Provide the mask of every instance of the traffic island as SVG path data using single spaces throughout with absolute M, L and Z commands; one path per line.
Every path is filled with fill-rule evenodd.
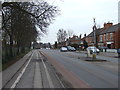
M 91 62 L 106 62 L 108 60 L 98 59 L 97 58 L 95 59 L 92 57 L 78 57 L 78 59 Z
M 95 58 L 97 59 L 90 58 L 92 57 L 88 57 L 84 60 L 86 61 L 93 62 L 104 62 L 108 60 L 99 59 Z

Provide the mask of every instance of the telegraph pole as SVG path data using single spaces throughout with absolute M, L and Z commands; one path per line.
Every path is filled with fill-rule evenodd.
M 93 46 L 96 46 L 96 28 L 97 30 L 96 26 L 96 22 L 94 17 L 93 19 L 94 23 L 93 30 L 93 42 L 94 40 Z
M 96 28 L 97 30 L 96 26 L 96 22 L 94 17 L 93 19 L 94 23 L 93 30 L 93 42 L 94 40 L 93 46 L 96 46 Z M 96 55 L 97 54 L 93 53 L 93 60 L 96 59 Z M 95 48 L 94 47 L 94 49 L 95 49 Z

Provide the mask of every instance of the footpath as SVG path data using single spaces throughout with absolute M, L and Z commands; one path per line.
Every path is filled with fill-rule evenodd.
M 23 66 L 30 56 L 31 56 L 32 52 L 31 51 L 28 53 L 22 58 L 14 64 L 12 65 L 8 68 L 3 71 L 2 72 L 2 87 L 4 87 L 9 81 L 10 80 L 11 80 L 15 73 L 17 73 L 22 66 Z

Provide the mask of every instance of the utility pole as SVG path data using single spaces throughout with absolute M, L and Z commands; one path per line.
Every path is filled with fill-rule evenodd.
M 93 46 L 96 46 L 96 28 L 97 30 L 96 26 L 96 22 L 94 17 L 93 19 L 94 23 L 93 30 L 93 42 L 94 40 Z
M 96 46 L 96 32 L 97 28 L 96 27 L 96 22 L 94 17 L 93 22 L 94 20 L 93 32 L 93 42 L 94 40 L 93 46 L 97 47 Z M 96 55 L 97 54 L 93 53 L 93 60 L 96 59 Z M 95 49 L 95 48 L 94 47 L 94 49 Z

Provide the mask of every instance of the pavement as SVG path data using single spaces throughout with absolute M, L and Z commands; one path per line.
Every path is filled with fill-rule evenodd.
M 30 52 L 27 54 L 22 58 L 14 64 L 12 65 L 8 68 L 3 71 L 2 72 L 2 87 L 4 87 L 7 83 L 7 81 L 8 83 L 10 79 L 12 79 L 16 72 L 17 73 L 19 70 L 24 64 L 32 53 L 33 52 Z
M 2 80 L 3 78 L 2 83 L 3 83 L 2 86 L 4 88 L 61 88 L 66 87 L 63 84 L 63 83 L 59 77 L 57 72 L 56 72 L 54 67 L 52 67 L 52 66 L 42 54 L 41 55 L 38 49 L 34 50 L 33 50 L 27 54 L 22 58 L 14 64 L 12 65 L 8 68 L 2 72 L 2 77 L 3 75 Z

